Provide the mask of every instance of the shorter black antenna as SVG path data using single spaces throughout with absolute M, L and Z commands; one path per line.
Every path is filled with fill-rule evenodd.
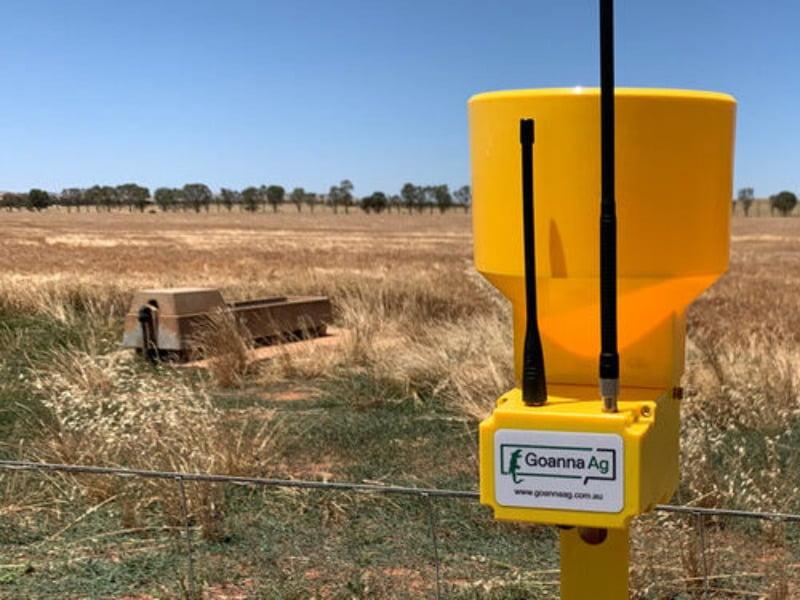
M 537 291 L 535 251 L 533 164 L 533 149 L 535 134 L 535 123 L 533 119 L 520 119 L 520 138 L 521 148 L 524 255 L 526 310 L 526 325 L 522 363 L 522 392 L 524 404 L 531 406 L 540 406 L 547 402 L 547 393 L 543 353 L 537 315 Z

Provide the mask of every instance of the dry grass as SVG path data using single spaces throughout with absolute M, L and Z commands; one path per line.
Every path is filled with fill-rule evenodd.
M 2 302 L 16 309 L 41 308 L 49 298 L 78 303 L 90 302 L 102 306 L 125 304 L 130 290 L 143 285 L 207 284 L 222 288 L 230 297 L 250 297 L 278 292 L 332 292 L 387 280 L 420 282 L 443 270 L 464 271 L 469 265 L 469 216 L 459 215 L 385 215 L 381 216 L 316 214 L 197 215 L 61 214 L 53 212 L 43 215 L 3 214 L 6 227 L 0 264 L 4 295 Z M 449 294 L 440 290 L 439 296 L 449 300 Z
M 797 423 L 800 416 L 800 314 L 795 287 L 798 281 L 800 252 L 800 227 L 795 219 L 742 219 L 735 222 L 730 273 L 690 309 L 686 383 L 689 394 L 684 409 L 684 481 L 694 501 L 707 505 L 734 504 L 760 510 L 797 509 L 798 479 L 784 474 L 798 472 Z M 712 457 L 724 464 L 724 468 L 711 468 L 707 461 Z M 752 461 L 754 452 L 762 456 L 759 462 Z
M 0 313 L 44 315 L 67 325 L 94 320 L 79 344 L 53 354 L 48 364 L 37 363 L 30 372 L 49 412 L 43 435 L 27 441 L 18 452 L 41 459 L 237 473 L 269 471 L 269 444 L 274 443 L 274 427 L 268 418 L 258 431 L 235 427 L 237 420 L 214 406 L 209 397 L 217 387 L 306 386 L 320 380 L 366 376 L 383 384 L 386 394 L 353 399 L 354 406 L 410 398 L 476 419 L 486 414 L 497 395 L 512 385 L 510 316 L 507 305 L 472 269 L 468 215 L 219 215 L 51 214 L 3 214 L 9 232 L 0 243 Z M 726 506 L 760 510 L 798 510 L 800 386 L 800 301 L 796 291 L 800 278 L 800 219 L 735 219 L 730 273 L 691 308 L 682 443 L 683 480 L 679 501 L 704 506 Z M 232 299 L 295 293 L 327 294 L 333 297 L 337 324 L 350 332 L 342 347 L 315 349 L 304 355 L 287 355 L 248 373 L 242 360 L 248 343 L 231 321 L 215 320 L 204 343 L 227 348 L 212 370 L 213 377 L 189 383 L 158 373 L 144 373 L 126 355 L 103 350 L 90 332 L 115 330 L 133 288 L 164 285 L 214 285 Z M 637 525 L 635 582 L 640 598 L 672 597 L 667 594 L 696 593 L 701 566 L 693 524 L 655 516 Z M 797 572 L 786 567 L 790 555 L 783 534 L 765 523 L 755 559 L 769 581 L 760 587 L 776 599 L 797 593 Z M 749 539 L 722 523 L 710 523 L 707 535 L 714 542 L 705 563 L 714 575 L 728 576 L 734 550 L 746 547 Z M 120 494 L 134 504 L 152 501 L 156 491 L 140 497 L 119 487 L 98 490 L 99 483 L 77 482 L 97 501 Z M 200 489 L 191 501 L 207 515 L 220 511 L 218 497 Z M 741 580 L 724 581 L 725 585 L 745 587 Z M 175 507 L 174 496 L 159 499 Z
M 301 356 L 288 356 L 264 366 L 249 378 L 266 386 L 356 371 L 393 381 L 413 393 L 433 392 L 449 402 L 458 402 L 460 393 L 475 406 L 483 404 L 482 393 L 492 395 L 509 384 L 508 343 L 496 343 L 501 361 L 484 363 L 481 340 L 503 340 L 510 328 L 497 326 L 498 319 L 507 318 L 486 287 L 473 276 L 464 277 L 470 262 L 466 216 L 366 217 L 362 215 L 200 215 L 60 214 L 52 211 L 46 215 L 4 214 L 11 226 L 0 253 L 0 312 L 44 316 L 71 327 L 89 321 L 88 333 L 116 330 L 133 288 L 154 286 L 205 285 L 221 287 L 228 298 L 242 299 L 271 294 L 320 293 L 334 297 L 338 321 L 350 331 L 343 350 L 322 348 Z M 15 453 L 31 458 L 52 461 L 227 473 L 267 473 L 264 446 L 272 441 L 273 423 L 266 422 L 255 432 L 245 427 L 249 421 L 216 409 L 209 399 L 208 390 L 248 385 L 245 355 L 250 343 L 237 323 L 223 315 L 215 315 L 200 334 L 200 349 L 214 347 L 210 381 L 190 386 L 167 375 L 144 374 L 128 353 L 106 353 L 97 341 L 84 336 L 76 347 L 53 352 L 49 360 L 32 366 L 32 375 L 50 416 L 37 439 L 27 441 Z M 141 508 L 157 499 L 175 517 L 179 508 L 174 491 L 159 485 L 144 487 L 97 478 L 78 478 L 79 487 L 92 502 L 118 495 L 126 527 L 134 523 Z M 204 514 L 218 513 L 219 496 L 203 486 L 194 486 L 191 501 Z M 476 315 L 477 329 L 467 329 L 465 319 Z M 204 530 L 215 530 L 215 519 L 207 519 Z
M 270 294 L 321 293 L 333 297 L 338 323 L 350 331 L 343 351 L 325 350 L 302 357 L 289 357 L 268 367 L 263 379 L 320 376 L 342 365 L 366 370 L 410 388 L 418 386 L 453 404 L 463 403 L 469 414 L 482 415 L 495 395 L 510 385 L 510 316 L 504 302 L 471 268 L 469 215 L 363 215 L 303 214 L 209 215 L 67 214 L 51 212 L 46 215 L 10 214 L 13 234 L 4 240 L 0 264 L 0 309 L 46 314 L 69 323 L 88 314 L 113 320 L 125 310 L 130 292 L 140 286 L 203 285 L 221 287 L 227 298 L 246 299 Z M 214 370 L 218 382 L 225 387 L 240 382 L 243 371 L 242 352 L 247 346 L 233 324 L 217 319 L 206 332 L 211 344 L 230 343 Z
M 30 459 L 59 463 L 111 465 L 172 471 L 229 473 L 247 475 L 262 472 L 268 463 L 276 427 L 264 414 L 258 426 L 249 426 L 214 406 L 205 390 L 176 379 L 168 372 L 142 373 L 142 365 L 128 352 L 117 352 L 103 355 L 90 351 L 71 350 L 53 355 L 47 366 L 32 371 L 33 383 L 48 411 L 48 418 L 41 422 L 41 435 L 14 448 L 20 455 Z M 88 502 L 95 504 L 114 497 L 120 506 L 123 527 L 137 527 L 143 508 L 157 501 L 173 524 L 182 523 L 179 496 L 176 489 L 156 481 L 135 484 L 121 479 L 77 475 L 72 481 Z M 212 538 L 220 534 L 222 514 L 221 489 L 208 485 L 187 486 L 189 504 L 207 537 Z
M 253 341 L 244 325 L 232 314 L 226 311 L 219 310 L 211 313 L 196 333 L 192 342 L 192 346 L 198 359 L 208 359 L 208 369 L 217 385 L 222 388 L 227 388 L 239 386 L 243 383 L 248 369 L 248 354 L 254 347 Z

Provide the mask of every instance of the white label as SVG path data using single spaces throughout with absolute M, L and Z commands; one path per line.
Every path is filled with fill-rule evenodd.
M 616 513 L 622 511 L 624 499 L 623 440 L 618 434 L 605 434 L 508 429 L 497 430 L 494 437 L 495 463 L 495 499 L 502 506 Z

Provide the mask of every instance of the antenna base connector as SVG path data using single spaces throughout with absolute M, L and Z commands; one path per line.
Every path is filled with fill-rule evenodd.
M 619 395 L 619 379 L 612 379 L 600 378 L 600 394 L 603 401 L 603 411 L 606 412 L 613 413 L 617 412 L 617 402 Z

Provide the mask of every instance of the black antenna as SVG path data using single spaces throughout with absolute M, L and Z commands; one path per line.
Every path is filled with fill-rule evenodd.
M 617 334 L 617 235 L 615 185 L 615 113 L 613 0 L 600 0 L 600 53 L 601 85 L 600 101 L 601 105 L 601 182 L 600 256 L 601 350 L 599 364 L 600 389 L 604 411 L 616 413 L 619 391 L 619 360 Z
M 547 396 L 544 363 L 537 313 L 537 292 L 535 252 L 534 203 L 533 174 L 533 150 L 535 126 L 533 119 L 520 119 L 520 138 L 521 148 L 524 256 L 526 307 L 526 326 L 522 364 L 522 390 L 523 400 L 526 405 L 537 406 L 546 404 Z

